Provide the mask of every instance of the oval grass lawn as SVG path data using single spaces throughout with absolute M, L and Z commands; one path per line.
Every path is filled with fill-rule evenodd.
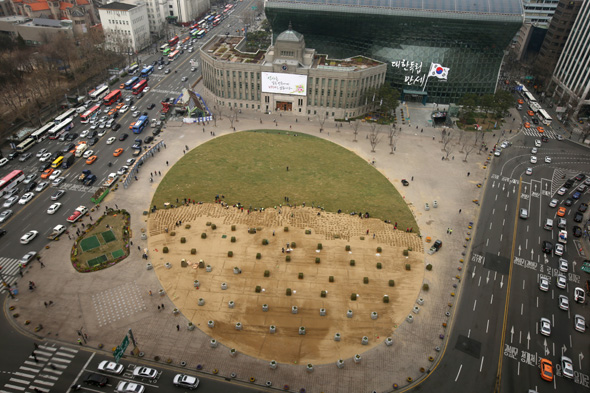
M 414 232 L 418 232 L 418 227 L 404 200 L 391 183 L 377 170 L 354 153 L 329 141 L 309 135 L 275 130 L 257 130 L 231 134 L 216 138 L 192 150 L 183 156 L 168 172 L 161 182 L 152 200 L 152 205 L 162 208 L 165 203 L 177 204 L 177 198 L 181 204 L 185 198 L 198 201 L 213 203 L 216 195 L 224 195 L 224 201 L 231 205 L 240 203 L 246 208 L 268 208 L 285 204 L 323 207 L 326 211 L 335 212 L 341 209 L 343 213 L 368 212 L 371 217 L 398 223 L 398 228 L 414 227 Z

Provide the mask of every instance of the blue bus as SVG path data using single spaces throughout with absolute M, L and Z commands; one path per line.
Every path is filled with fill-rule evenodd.
M 132 77 L 130 80 L 125 83 L 125 89 L 130 90 L 139 82 L 139 77 Z
M 137 121 L 134 124 L 132 129 L 134 134 L 140 134 L 146 126 L 148 123 L 148 116 L 143 116 L 139 117 Z
M 153 65 L 151 65 L 147 67 L 143 69 L 142 68 L 141 75 L 143 77 L 145 77 L 152 73 L 154 69 Z
M 207 22 L 209 23 L 213 23 L 213 22 L 215 18 L 215 16 L 211 16 L 207 18 Z

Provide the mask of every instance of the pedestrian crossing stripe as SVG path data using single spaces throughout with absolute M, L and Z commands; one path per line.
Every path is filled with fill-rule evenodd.
M 550 139 L 557 139 L 557 133 L 551 130 L 546 130 L 545 132 L 541 133 L 536 130 L 531 128 L 527 129 L 526 128 L 522 131 L 525 135 L 540 138 L 543 136 L 545 136 Z
M 7 283 L 11 286 L 17 282 L 20 277 L 19 274 L 20 259 L 2 257 L 0 260 L 0 265 L 2 268 L 2 272 L 4 280 Z M 6 293 L 6 288 L 2 286 L 0 293 Z

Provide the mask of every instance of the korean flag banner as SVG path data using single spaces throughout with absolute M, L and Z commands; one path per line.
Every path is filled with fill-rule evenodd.
M 431 66 L 429 73 L 429 76 L 432 77 L 432 76 L 436 77 L 440 79 L 447 79 L 449 68 L 444 67 L 441 65 L 436 63 L 432 63 Z

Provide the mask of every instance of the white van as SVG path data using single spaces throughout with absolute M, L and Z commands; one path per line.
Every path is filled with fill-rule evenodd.
M 545 221 L 544 228 L 546 230 L 552 230 L 553 228 L 553 220 L 549 218 L 548 217 Z
M 7 164 L 10 161 L 7 158 L 3 157 L 4 158 L 0 158 L 0 167 L 1 167 Z
M 80 158 L 87 149 L 87 144 L 85 143 L 78 145 L 75 152 L 75 156 Z

